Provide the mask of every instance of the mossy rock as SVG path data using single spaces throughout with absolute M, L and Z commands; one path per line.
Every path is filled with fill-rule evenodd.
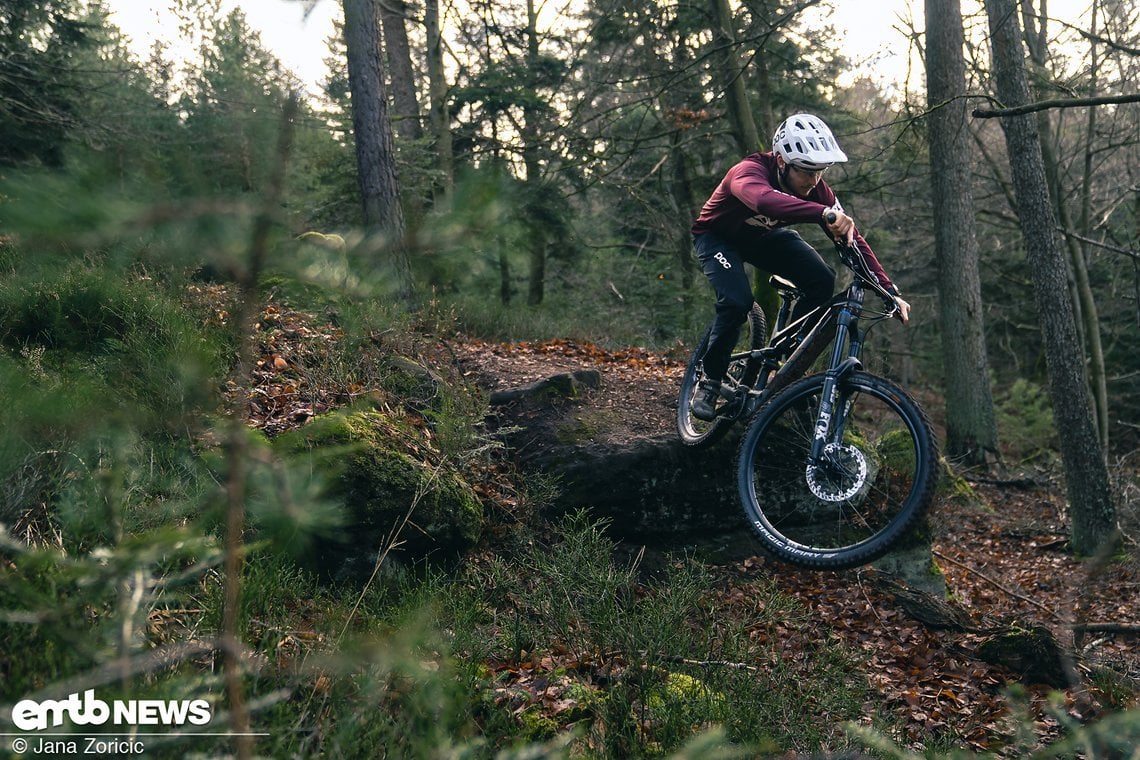
M 1071 685 L 1070 675 L 1066 660 L 1073 657 L 1072 652 L 1066 652 L 1053 632 L 1045 626 L 1035 625 L 1024 627 L 1014 625 L 988 637 L 979 644 L 976 650 L 977 657 L 986 662 L 1008 668 L 1019 676 L 1026 683 L 1037 683 L 1059 688 Z
M 591 410 L 564 419 L 559 423 L 556 435 L 559 443 L 565 445 L 570 445 L 588 442 L 603 437 L 609 432 L 619 428 L 621 421 L 620 415 L 611 410 Z
M 455 470 L 448 467 L 419 430 L 371 409 L 323 414 L 305 426 L 282 435 L 273 441 L 274 452 L 295 465 L 309 466 L 326 487 L 326 496 L 342 502 L 346 523 L 340 540 L 321 549 L 318 564 L 337 578 L 367 576 L 388 538 L 412 510 L 398 537 L 392 558 L 409 564 L 426 559 L 443 560 L 454 557 L 477 542 L 483 527 L 483 506 L 472 489 Z

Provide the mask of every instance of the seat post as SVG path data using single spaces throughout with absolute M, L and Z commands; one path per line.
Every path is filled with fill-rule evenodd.
M 787 325 L 793 306 L 795 300 L 787 291 L 781 291 L 779 294 L 781 301 L 781 305 L 778 312 L 775 328 L 775 333 L 779 332 Z
M 787 325 L 794 303 L 803 294 L 792 282 L 773 274 L 769 280 L 769 285 L 775 289 L 781 300 L 781 305 L 777 315 L 775 328 L 773 334 L 779 333 Z

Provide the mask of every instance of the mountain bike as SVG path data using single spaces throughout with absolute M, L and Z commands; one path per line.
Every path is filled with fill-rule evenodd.
M 933 498 L 938 454 L 931 426 L 922 408 L 896 383 L 862 370 L 861 356 L 870 328 L 897 315 L 895 298 L 879 284 L 856 247 L 836 241 L 841 261 L 855 275 L 847 289 L 810 313 L 789 323 L 792 307 L 801 294 L 792 283 L 775 276 L 770 279 L 781 300 L 773 332 L 765 342 L 766 319 L 754 303 L 720 390 L 723 401 L 714 420 L 703 423 L 690 413 L 701 376 L 701 362 L 712 327 L 705 331 L 683 376 L 678 409 L 678 431 L 689 446 L 707 446 L 722 438 L 737 421 L 748 424 L 738 447 L 736 479 L 740 501 L 751 528 L 770 554 L 794 564 L 817 569 L 840 569 L 869 563 L 887 552 L 919 519 Z M 833 348 L 825 371 L 801 378 L 829 344 Z M 881 297 L 881 309 L 865 303 L 868 293 Z

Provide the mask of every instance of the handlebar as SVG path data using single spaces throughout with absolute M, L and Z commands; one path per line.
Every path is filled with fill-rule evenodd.
M 877 293 L 885 302 L 889 310 L 889 316 L 893 316 L 897 312 L 898 308 L 894 295 L 888 291 L 879 283 L 878 279 L 869 269 L 861 251 L 855 243 L 849 243 L 845 240 L 834 239 L 834 243 L 842 261 L 865 284 Z M 834 224 L 838 217 L 837 213 L 832 210 L 828 210 L 823 217 L 828 224 Z

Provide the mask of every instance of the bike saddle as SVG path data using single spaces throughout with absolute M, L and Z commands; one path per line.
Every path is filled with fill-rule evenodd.
M 772 275 L 769 280 L 769 285 L 782 294 L 787 294 L 797 299 L 802 295 L 802 291 L 792 282 L 777 275 Z

